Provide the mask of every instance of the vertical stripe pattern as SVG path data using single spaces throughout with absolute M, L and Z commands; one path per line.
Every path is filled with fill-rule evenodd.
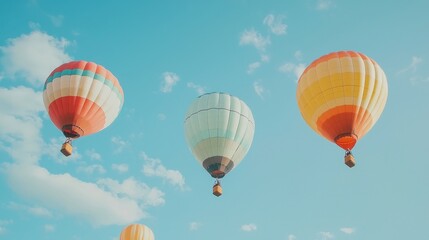
M 309 126 L 320 135 L 333 142 L 344 149 L 352 149 L 356 143 L 358 139 L 362 138 L 373 126 L 380 117 L 386 103 L 388 94 L 387 80 L 385 74 L 379 65 L 375 61 L 361 53 L 350 51 L 340 51 L 331 53 L 323 56 L 313 62 L 305 69 L 298 82 L 296 97 L 301 114 Z
M 57 128 L 61 130 L 67 137 L 78 137 L 91 134 L 99 131 L 110 125 L 118 115 L 123 105 L 124 99 L 123 91 L 116 77 L 109 71 L 102 66 L 95 63 L 83 61 L 73 61 L 62 65 L 55 69 L 49 76 L 45 82 L 43 96 L 44 103 L 51 119 Z
M 142 224 L 132 224 L 123 229 L 120 236 L 120 240 L 154 240 L 155 238 L 153 233 L 151 229 L 148 227 Z
M 252 113 L 248 106 L 238 98 L 225 93 L 210 93 L 201 96 L 192 103 L 186 115 L 185 122 L 185 134 L 186 140 L 191 150 L 196 158 L 211 175 L 216 178 L 220 178 L 237 166 L 247 153 L 252 143 L 254 134 L 255 126 Z

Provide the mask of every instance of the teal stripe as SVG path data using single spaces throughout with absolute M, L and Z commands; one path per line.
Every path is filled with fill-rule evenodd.
M 123 105 L 124 97 L 120 92 L 118 88 L 113 85 L 113 81 L 109 79 L 106 79 L 104 76 L 88 70 L 76 69 L 66 69 L 60 72 L 55 72 L 53 75 L 49 76 L 45 83 L 43 91 L 44 90 L 45 91 L 48 84 L 54 81 L 54 80 L 63 76 L 73 75 L 84 76 L 90 77 L 101 82 L 105 85 L 107 86 L 114 91 L 120 100 L 121 104 L 121 106 Z

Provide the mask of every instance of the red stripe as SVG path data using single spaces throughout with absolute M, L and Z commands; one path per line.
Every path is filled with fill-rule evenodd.
M 343 105 L 331 109 L 322 114 L 318 119 L 316 123 L 318 129 L 323 136 L 331 141 L 336 143 L 337 145 L 346 150 L 348 149 L 352 149 L 356 143 L 359 137 L 363 137 L 367 130 L 368 129 L 364 129 L 367 121 L 372 121 L 370 113 L 366 110 L 361 107 L 356 106 L 352 105 Z M 358 114 L 362 114 L 362 117 L 357 118 Z
M 49 106 L 49 114 L 52 121 L 58 129 L 62 130 L 64 126 L 69 125 L 73 125 L 77 126 L 82 129 L 85 133 L 81 136 L 87 135 L 98 132 L 103 129 L 106 121 L 106 118 L 103 109 L 94 102 L 84 98 L 75 96 L 68 96 L 59 98 L 52 102 Z

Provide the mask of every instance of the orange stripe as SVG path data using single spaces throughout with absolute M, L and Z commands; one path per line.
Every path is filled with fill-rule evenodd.
M 312 68 L 323 62 L 328 61 L 332 59 L 338 58 L 349 57 L 359 57 L 365 60 L 368 59 L 372 60 L 363 54 L 353 51 L 341 51 L 337 52 L 333 52 L 325 55 L 319 58 L 314 61 L 304 70 L 303 74 L 310 70 Z
M 52 121 L 58 129 L 62 130 L 65 125 L 73 125 L 77 126 L 82 129 L 85 133 L 81 136 L 87 135 L 98 132 L 103 129 L 105 124 L 106 119 L 103 109 L 95 103 L 87 99 L 81 97 L 71 96 L 58 98 L 49 105 L 49 114 Z
M 335 143 L 346 150 L 349 149 L 351 150 L 359 137 L 363 135 L 367 129 L 364 127 L 368 124 L 365 124 L 366 121 L 372 121 L 372 117 L 370 113 L 365 109 L 361 107 L 352 105 L 344 105 L 335 107 L 325 112 L 318 118 L 316 123 L 319 132 L 326 138 Z M 361 119 L 366 120 L 357 122 L 357 117 L 359 113 L 364 115 Z M 341 138 L 340 136 L 344 136 L 346 138 Z M 353 135 L 357 135 L 354 138 Z
M 56 72 L 61 72 L 68 69 L 78 69 L 90 71 L 105 77 L 106 79 L 110 80 L 113 84 L 120 92 L 123 96 L 123 90 L 119 83 L 119 82 L 115 76 L 107 69 L 102 66 L 97 64 L 93 62 L 89 62 L 81 60 L 79 61 L 74 61 L 67 63 L 63 64 L 55 69 L 56 70 L 53 70 L 49 76 L 51 76 Z

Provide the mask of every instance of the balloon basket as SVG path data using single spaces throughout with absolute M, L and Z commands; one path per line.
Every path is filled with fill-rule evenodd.
M 351 168 L 355 166 L 355 161 L 354 157 L 351 153 L 349 154 L 348 154 L 344 157 L 345 163 L 347 166 Z
M 61 150 L 61 154 L 62 152 L 65 157 L 66 155 L 66 157 L 71 155 L 72 153 L 73 148 L 70 142 L 65 142 L 62 146 Z
M 220 184 L 221 183 L 216 183 L 213 187 L 213 195 L 217 196 L 218 197 L 222 195 L 222 188 Z

